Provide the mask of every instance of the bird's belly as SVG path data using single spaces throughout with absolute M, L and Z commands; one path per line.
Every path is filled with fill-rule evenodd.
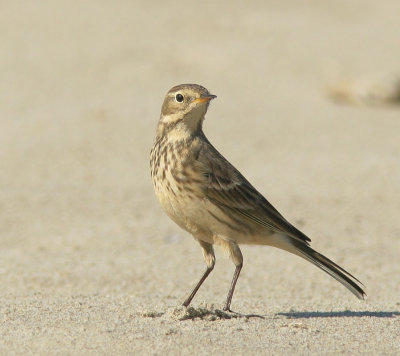
M 158 194 L 158 198 L 163 209 L 170 218 L 181 227 L 195 236 L 203 233 L 207 225 L 203 223 L 206 221 L 204 213 L 199 204 L 199 202 L 180 194 L 173 195 L 169 194 Z
M 195 223 L 196 219 L 201 213 L 201 209 L 198 209 L 198 203 L 199 199 L 183 191 L 184 187 L 180 187 L 172 180 L 164 179 L 163 181 L 159 180 L 155 187 L 155 192 L 161 206 L 167 215 L 176 223 L 181 227 L 194 235 L 199 230 L 199 226 Z
M 191 191 L 185 190 L 185 186 L 179 185 L 167 172 L 166 179 L 157 181 L 155 185 L 155 192 L 164 211 L 174 222 L 197 238 L 210 243 L 214 243 L 220 239 L 233 241 L 237 243 L 256 244 L 265 244 L 265 231 L 261 232 L 262 227 L 247 223 L 228 213 L 223 211 L 212 202 L 202 196 L 202 192 L 198 192 L 192 187 Z
M 235 241 L 246 235 L 246 232 L 243 226 L 236 226 L 214 205 L 206 199 L 195 196 L 180 195 L 166 194 L 159 192 L 157 195 L 163 209 L 172 220 L 182 228 L 190 233 L 195 237 L 209 243 L 215 243 L 219 238 Z

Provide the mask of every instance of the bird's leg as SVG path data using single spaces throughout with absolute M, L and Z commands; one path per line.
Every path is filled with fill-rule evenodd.
M 226 303 L 223 309 L 225 311 L 231 311 L 230 307 L 233 295 L 238 278 L 243 265 L 243 257 L 239 247 L 236 243 L 231 242 L 229 245 L 229 249 L 231 257 L 233 261 L 236 266 L 235 270 L 229 291 L 227 297 Z
M 227 298 L 226 303 L 223 309 L 225 311 L 229 311 L 231 312 L 230 306 L 234 291 L 239 275 L 242 268 L 242 264 L 237 266 L 236 266 L 230 289 L 229 290 Z
M 191 301 L 204 281 L 208 276 L 213 269 L 213 267 L 209 268 L 208 266 L 205 272 L 196 286 L 188 297 L 184 302 L 182 305 L 186 307 L 191 303 Z
M 202 284 L 211 272 L 213 270 L 215 263 L 215 257 L 213 247 L 212 245 L 206 242 L 199 240 L 198 240 L 203 250 L 203 254 L 205 261 L 207 265 L 207 268 L 205 272 L 191 293 L 185 301 L 184 300 L 183 306 L 187 307 L 191 302 L 193 298 Z

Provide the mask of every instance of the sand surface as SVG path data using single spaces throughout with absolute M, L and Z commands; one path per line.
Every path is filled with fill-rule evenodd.
M 0 1 L 0 354 L 128 354 L 143 355 L 342 354 L 399 355 L 400 343 L 400 107 L 382 105 L 377 107 L 342 105 L 331 101 L 325 90 L 332 80 L 368 75 L 400 73 L 400 1 L 233 1 L 172 2 L 160 1 Z M 179 306 L 205 269 L 200 248 L 188 234 L 178 228 L 163 214 L 154 195 L 149 172 L 149 155 L 164 94 L 174 85 L 188 82 L 202 84 L 219 97 L 211 105 L 205 124 L 205 132 L 214 145 L 291 221 L 313 239 L 313 246 L 346 268 L 368 286 L 368 300 L 362 303 L 330 277 L 299 258 L 268 247 L 243 247 L 244 265 L 233 301 L 233 315 L 221 311 L 235 266 L 217 249 L 217 266 L 187 311 Z

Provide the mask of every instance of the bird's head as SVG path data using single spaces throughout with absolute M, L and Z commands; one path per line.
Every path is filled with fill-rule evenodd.
M 196 84 L 181 84 L 170 89 L 165 98 L 162 107 L 160 120 L 159 122 L 157 134 L 162 136 L 163 135 L 176 136 L 177 140 L 181 135 L 180 139 L 191 136 L 201 131 L 204 118 L 211 100 L 217 97 L 209 93 L 208 89 Z

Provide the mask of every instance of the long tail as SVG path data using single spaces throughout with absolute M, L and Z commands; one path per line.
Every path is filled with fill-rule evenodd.
M 288 251 L 301 257 L 310 262 L 331 276 L 342 284 L 354 294 L 358 298 L 364 300 L 366 295 L 365 292 L 361 286 L 365 286 L 359 280 L 341 267 L 323 255 L 314 250 L 306 244 L 300 241 L 294 239 L 288 236 L 280 236 L 278 243 L 272 245 Z

